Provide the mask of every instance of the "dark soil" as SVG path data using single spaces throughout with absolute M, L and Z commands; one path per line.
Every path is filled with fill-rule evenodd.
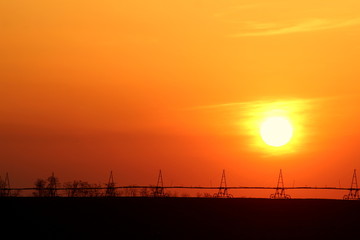
M 1 198 L 1 219 L 6 224 L 1 225 L 2 233 L 7 232 L 11 234 L 6 239 L 136 239 L 345 239 L 348 235 L 358 240 L 360 225 L 360 201 L 304 199 L 281 200 L 259 199 L 235 199 L 184 198 L 43 198 Z

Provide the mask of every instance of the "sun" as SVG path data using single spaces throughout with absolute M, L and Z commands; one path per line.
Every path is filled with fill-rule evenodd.
M 280 147 L 288 143 L 291 139 L 293 135 L 293 128 L 290 122 L 287 118 L 278 116 L 273 116 L 275 117 L 269 117 L 265 119 L 262 123 L 260 127 L 260 133 L 261 137 L 266 144 L 270 146 L 276 147 Z

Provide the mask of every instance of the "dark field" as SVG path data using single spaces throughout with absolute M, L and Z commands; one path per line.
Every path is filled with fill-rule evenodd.
M 343 239 L 349 235 L 358 240 L 360 225 L 359 217 L 360 209 L 360 201 L 324 200 L 306 200 L 230 199 L 185 198 L 1 198 L 1 206 L 2 230 L 9 233 L 11 237 L 5 239 L 17 239 L 35 237 L 34 239 L 331 239 Z

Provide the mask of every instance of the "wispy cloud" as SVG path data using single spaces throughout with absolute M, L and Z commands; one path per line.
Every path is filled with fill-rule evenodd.
M 196 106 L 194 107 L 188 108 L 185 110 L 199 110 L 214 109 L 212 110 L 219 109 L 230 109 L 237 108 L 235 109 L 260 108 L 270 105 L 275 106 L 280 108 L 290 104 L 292 105 L 305 104 L 313 104 L 316 102 L 320 102 L 328 100 L 336 99 L 339 97 L 322 97 L 324 98 L 320 98 L 298 99 L 293 99 L 289 100 L 289 99 L 284 100 L 278 99 L 280 100 L 258 100 L 254 101 L 236 102 L 225 103 L 209 105 Z
M 323 19 L 318 18 L 316 19 L 310 19 L 295 23 L 286 25 L 278 23 L 272 22 L 255 22 L 247 23 L 248 27 L 246 31 L 236 34 L 229 35 L 231 37 L 235 37 L 258 36 L 266 36 L 286 34 L 305 32 L 318 31 L 323 30 L 340 28 L 353 26 L 360 25 L 360 18 L 348 19 L 337 20 Z

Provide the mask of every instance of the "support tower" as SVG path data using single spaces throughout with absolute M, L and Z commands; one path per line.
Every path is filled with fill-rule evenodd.
M 157 184 L 155 188 L 153 193 L 154 197 L 165 197 L 165 195 L 163 183 L 162 171 L 160 169 L 157 181 Z
M 290 195 L 285 194 L 285 190 L 283 178 L 282 174 L 282 170 L 280 168 L 280 172 L 279 175 L 276 189 L 275 193 L 270 195 L 270 198 L 273 199 L 289 199 L 291 198 Z
M 115 197 L 116 195 L 115 183 L 114 180 L 112 171 L 111 170 L 108 182 L 106 185 L 106 189 L 105 194 L 106 197 Z
M 358 184 L 357 185 L 357 180 L 356 169 L 354 169 L 352 180 L 351 186 L 348 194 L 346 196 L 345 194 L 343 200 L 360 200 Z
M 220 186 L 218 192 L 214 194 L 214 197 L 219 198 L 230 198 L 234 197 L 232 195 L 228 193 L 228 190 L 226 180 L 225 170 L 223 170 L 221 179 Z

